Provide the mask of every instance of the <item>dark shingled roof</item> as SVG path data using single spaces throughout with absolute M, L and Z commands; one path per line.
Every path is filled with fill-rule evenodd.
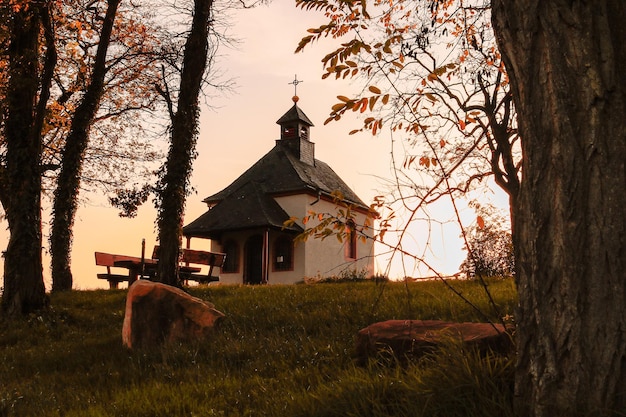
M 330 195 L 334 191 L 341 192 L 345 200 L 358 206 L 367 207 L 363 202 L 327 164 L 316 159 L 314 167 L 299 160 L 286 146 L 282 146 L 282 141 L 278 141 L 276 146 L 230 185 L 221 191 L 204 199 L 205 203 L 213 203 L 223 200 L 245 184 L 253 181 L 261 185 L 266 193 L 273 194 L 286 194 L 304 192 L 315 194 L 319 192 Z
M 283 223 L 290 217 L 276 201 L 262 190 L 262 186 L 254 181 L 242 185 L 226 198 L 192 222 L 184 227 L 183 232 L 185 236 L 216 238 L 223 232 L 247 229 L 264 228 L 268 227 L 278 229 L 283 228 Z M 300 233 L 304 230 L 295 224 L 289 227 L 283 230 Z

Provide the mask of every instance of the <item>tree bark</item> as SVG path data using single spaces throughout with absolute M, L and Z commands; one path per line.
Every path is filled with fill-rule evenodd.
M 62 167 L 57 180 L 57 186 L 54 194 L 53 217 L 50 240 L 50 247 L 52 258 L 52 291 L 62 291 L 71 290 L 73 282 L 71 270 L 71 259 L 72 231 L 76 212 L 80 181 L 85 153 L 89 139 L 89 130 L 92 124 L 102 97 L 106 72 L 106 57 L 118 7 L 122 0 L 109 0 L 106 14 L 103 23 L 90 83 L 81 101 L 74 114 L 71 127 L 62 156 Z
M 161 205 L 158 218 L 160 251 L 158 277 L 161 282 L 172 285 L 179 285 L 178 270 L 178 258 L 182 235 L 182 223 L 189 178 L 195 153 L 199 111 L 198 99 L 206 66 L 208 50 L 208 36 L 213 0 L 195 0 L 192 26 L 186 41 L 183 60 L 177 109 L 172 119 L 171 142 L 165 167 L 164 186 L 161 196 Z
M 517 315 L 518 361 L 516 379 L 516 415 L 555 417 L 563 416 L 612 415 L 626 410 L 626 251 L 626 170 L 626 42 L 626 3 L 607 0 L 588 2 L 565 0 L 492 0 L 492 19 L 510 79 L 516 106 L 523 153 L 523 176 L 519 197 L 513 200 L 513 225 L 519 305 Z
M 13 10 L 11 37 L 8 53 L 9 59 L 9 80 L 7 92 L 8 112 L 5 125 L 6 153 L 6 195 L 3 201 L 10 232 L 9 242 L 5 253 L 4 272 L 4 288 L 2 296 L 2 310 L 9 316 L 16 316 L 33 312 L 45 306 L 46 298 L 42 267 L 41 188 L 40 157 L 41 153 L 41 128 L 43 124 L 43 110 L 48 99 L 52 72 L 56 59 L 54 45 L 50 43 L 52 29 L 46 3 L 31 4 Z M 42 73 L 39 68 L 40 41 L 39 36 L 43 27 L 47 49 Z

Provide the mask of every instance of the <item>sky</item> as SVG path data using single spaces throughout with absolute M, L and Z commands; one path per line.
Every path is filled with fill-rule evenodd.
M 202 199 L 223 189 L 271 149 L 281 134 L 276 122 L 293 104 L 294 87 L 292 83 L 295 76 L 302 82 L 297 85 L 298 105 L 315 125 L 311 129 L 311 139 L 315 144 L 315 157 L 326 163 L 368 204 L 385 189 L 383 178 L 391 178 L 390 141 L 384 132 L 375 138 L 369 134 L 347 135 L 350 130 L 360 127 L 358 120 L 350 118 L 324 125 L 332 105 L 337 102 L 336 96 L 358 89 L 358 85 L 332 79 L 321 80 L 323 72 L 321 58 L 334 48 L 330 40 L 315 44 L 298 54 L 293 54 L 299 41 L 306 33 L 306 29 L 323 23 L 323 16 L 297 9 L 293 1 L 275 0 L 270 5 L 235 12 L 229 33 L 240 40 L 236 49 L 222 49 L 216 65 L 236 83 L 234 93 L 208 98 L 210 106 L 203 106 L 197 148 L 198 156 L 194 164 L 191 183 L 196 192 L 187 199 L 185 223 L 191 222 L 207 209 Z M 95 277 L 104 267 L 95 266 L 94 251 L 140 256 L 142 238 L 146 241 L 146 251 L 149 255 L 156 243 L 155 210 L 148 202 L 133 219 L 121 218 L 102 196 L 88 195 L 88 200 L 79 206 L 75 223 L 72 256 L 72 268 L 75 289 L 108 288 L 108 283 Z M 431 232 L 433 240 L 430 259 L 443 273 L 454 274 L 464 257 L 458 229 L 446 230 L 442 228 Z M 47 288 L 51 289 L 50 260 L 44 247 L 44 278 Z M 416 230 L 412 238 L 416 251 L 424 251 L 424 240 Z M 209 249 L 208 241 L 192 239 L 192 249 Z M 388 261 L 384 255 L 375 260 L 377 271 L 384 271 Z M 407 272 L 396 266 L 389 274 L 391 278 L 400 278 Z M 9 231 L 0 229 L 0 245 L 6 246 Z M 410 275 L 416 276 L 425 273 L 411 269 Z M 502 195 L 496 195 L 497 200 L 502 201 Z M 47 247 L 47 235 L 43 244 Z

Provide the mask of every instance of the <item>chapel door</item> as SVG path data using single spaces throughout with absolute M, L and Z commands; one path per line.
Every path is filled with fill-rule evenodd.
M 246 241 L 244 249 L 245 262 L 244 267 L 244 283 L 249 284 L 261 284 L 263 280 L 263 237 L 259 235 L 252 236 Z

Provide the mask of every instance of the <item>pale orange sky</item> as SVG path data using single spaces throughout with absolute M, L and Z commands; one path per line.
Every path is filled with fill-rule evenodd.
M 360 126 L 356 119 L 349 119 L 323 126 L 331 106 L 337 102 L 336 95 L 347 93 L 351 87 L 348 83 L 321 79 L 322 72 L 321 57 L 332 49 L 329 43 L 318 44 L 296 55 L 292 52 L 308 28 L 321 23 L 321 17 L 296 9 L 293 1 L 274 1 L 270 6 L 237 12 L 231 34 L 241 40 L 238 50 L 221 50 L 218 65 L 238 82 L 235 94 L 211 100 L 213 109 L 203 109 L 197 151 L 191 183 L 198 192 L 188 198 L 184 223 L 190 222 L 206 210 L 202 199 L 224 188 L 272 148 L 281 134 L 276 122 L 292 105 L 293 85 L 289 85 L 295 74 L 304 82 L 298 85 L 299 106 L 315 125 L 311 130 L 311 139 L 315 144 L 316 158 L 328 163 L 368 205 L 383 187 L 377 177 L 390 178 L 390 141 L 384 132 L 379 138 L 366 134 L 349 136 L 347 132 Z M 108 282 L 95 278 L 105 268 L 94 265 L 94 251 L 140 256 L 141 239 L 146 238 L 146 251 L 149 257 L 156 240 L 154 222 L 156 213 L 150 202 L 140 209 L 138 216 L 132 220 L 119 218 L 115 209 L 108 206 L 104 198 L 93 195 L 79 209 L 76 220 L 72 256 L 72 268 L 75 289 L 108 288 Z M 460 249 L 462 243 L 457 240 L 437 246 L 432 261 L 446 273 L 455 273 L 464 256 Z M 50 290 L 49 258 L 44 250 L 44 274 L 46 285 Z M 208 248 L 208 242 L 193 238 L 192 247 L 200 249 Z M 435 231 L 432 235 L 438 240 L 441 235 L 458 236 L 458 231 Z M 6 246 L 8 232 L 3 229 L 0 233 L 0 245 Z M 381 257 L 376 263 L 378 270 L 384 270 L 387 261 Z M 395 278 L 403 275 L 403 271 L 395 270 L 390 277 Z M 416 235 L 416 246 L 423 244 Z M 47 235 L 43 244 L 47 250 Z M 415 270 L 412 276 L 420 275 Z

